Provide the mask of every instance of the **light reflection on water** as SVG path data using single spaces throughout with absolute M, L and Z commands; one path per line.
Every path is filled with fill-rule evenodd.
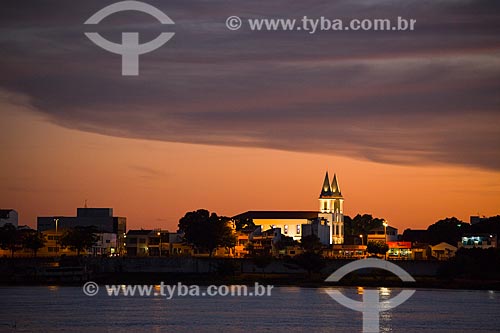
M 222 332 L 285 332 L 289 333 L 309 331 L 314 332 L 360 332 L 362 327 L 361 313 L 344 308 L 325 293 L 326 288 L 275 287 L 271 297 L 179 297 L 169 300 L 159 297 L 107 297 L 105 288 L 101 285 L 101 292 L 95 297 L 84 296 L 80 287 L 0 287 L 0 299 L 3 305 L 0 314 L 0 332 L 24 332 L 39 331 L 52 332 L 128 331 Z M 380 312 L 380 332 L 402 332 L 406 333 L 427 332 L 498 332 L 500 307 L 499 294 L 494 291 L 440 290 L 418 289 L 411 299 L 391 311 Z M 337 288 L 348 297 L 361 302 L 365 290 L 371 288 Z M 402 290 L 397 288 L 378 288 L 381 300 L 387 300 L 397 295 Z

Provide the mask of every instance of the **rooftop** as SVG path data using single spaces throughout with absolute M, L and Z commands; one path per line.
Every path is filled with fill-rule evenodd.
M 249 211 L 240 214 L 233 217 L 235 219 L 240 219 L 244 218 L 253 219 L 314 219 L 318 218 L 318 211 Z

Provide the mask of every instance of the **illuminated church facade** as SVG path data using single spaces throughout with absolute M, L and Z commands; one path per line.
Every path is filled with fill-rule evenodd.
M 319 198 L 320 209 L 319 207 L 320 212 L 318 216 L 320 219 L 324 219 L 328 221 L 330 226 L 331 226 L 332 244 L 343 244 L 344 240 L 344 200 L 335 173 L 331 185 L 327 171 Z
M 273 229 L 279 229 L 282 234 L 286 236 L 291 237 L 295 240 L 300 241 L 302 237 L 313 234 L 317 236 L 323 244 L 343 244 L 344 240 L 344 198 L 341 192 L 337 178 L 335 173 L 331 182 L 327 171 L 325 176 L 319 197 L 319 211 L 249 211 L 233 217 L 233 219 L 251 219 L 256 226 L 260 226 L 262 231 Z

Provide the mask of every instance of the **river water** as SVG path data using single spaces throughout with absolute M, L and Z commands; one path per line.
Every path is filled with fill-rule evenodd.
M 164 297 L 108 296 L 103 285 L 96 296 L 90 297 L 83 294 L 81 287 L 56 286 L 0 287 L 0 332 L 96 332 L 100 331 L 197 332 L 362 332 L 362 314 L 346 308 L 334 301 L 326 292 L 325 288 L 275 287 L 270 297 L 174 297 L 169 300 Z M 417 289 L 414 295 L 399 307 L 380 313 L 380 332 L 500 332 L 500 291 Z M 337 288 L 349 298 L 361 301 L 364 288 Z M 395 288 L 379 288 L 380 299 L 390 299 L 401 291 Z

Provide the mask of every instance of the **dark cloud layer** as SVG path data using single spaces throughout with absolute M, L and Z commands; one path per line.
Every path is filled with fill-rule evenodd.
M 0 89 L 28 95 L 33 106 L 54 122 L 67 127 L 111 135 L 172 141 L 269 148 L 346 155 L 385 163 L 410 164 L 448 163 L 500 170 L 500 3 L 496 1 L 314 1 L 302 2 L 280 1 L 255 2 L 247 1 L 147 1 L 166 13 L 176 22 L 175 26 L 161 27 L 146 15 L 134 13 L 120 13 L 106 19 L 96 28 L 106 38 L 119 42 L 122 31 L 140 31 L 143 42 L 152 39 L 161 31 L 174 31 L 177 35 L 163 47 L 140 58 L 140 77 L 121 77 L 121 58 L 93 45 L 83 34 L 88 28 L 82 23 L 95 12 L 113 1 L 43 1 L 31 2 L 3 1 L 0 5 Z M 337 18 L 396 18 L 400 16 L 417 19 L 416 32 L 323 32 L 312 35 L 302 32 L 251 32 L 247 27 L 237 31 L 228 31 L 223 23 L 230 14 L 245 18 L 299 18 L 303 16 Z

